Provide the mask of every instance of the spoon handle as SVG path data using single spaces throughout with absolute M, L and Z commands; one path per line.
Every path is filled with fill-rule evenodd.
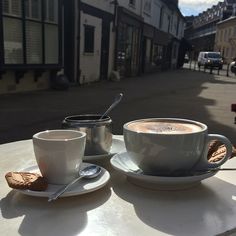
M 54 201 L 52 200 L 57 200 L 59 196 L 60 196 L 70 187 L 82 178 L 85 176 L 81 176 L 77 178 L 72 181 L 68 184 L 64 186 L 58 190 L 54 193 L 49 196 L 48 201 L 49 202 Z
M 100 118 L 99 120 L 102 120 L 104 116 L 105 117 L 117 104 L 118 106 L 118 104 L 121 100 L 123 96 L 123 95 L 121 92 L 115 99 L 115 101 L 113 103 L 106 111 Z

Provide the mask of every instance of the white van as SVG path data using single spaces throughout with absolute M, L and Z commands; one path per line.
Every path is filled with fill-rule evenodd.
M 223 61 L 220 52 L 200 52 L 198 58 L 198 65 L 199 67 L 204 66 L 204 68 L 211 67 L 216 67 L 220 69 L 222 69 L 223 65 Z

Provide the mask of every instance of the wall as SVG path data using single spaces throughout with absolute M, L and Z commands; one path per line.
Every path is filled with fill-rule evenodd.
M 135 2 L 135 6 L 133 6 L 129 4 L 129 0 L 118 0 L 119 4 L 119 6 L 121 6 L 136 14 L 137 15 L 141 16 L 142 14 L 142 7 L 141 5 L 142 1 L 140 0 L 136 0 Z
M 159 0 L 154 0 L 152 6 L 152 10 L 151 25 L 158 29 L 159 29 L 160 20 L 160 16 L 161 8 L 162 5 Z
M 80 2 L 83 2 L 87 4 L 97 8 L 113 14 L 114 12 L 114 4 L 111 4 L 112 0 L 83 0 Z M 120 0 L 119 1 L 120 3 Z
M 42 74 L 43 75 L 36 80 L 38 81 L 34 81 L 34 75 L 33 71 L 30 71 L 25 74 L 24 73 L 24 77 L 20 79 L 19 83 L 16 83 L 15 78 L 14 72 L 12 71 L 7 71 L 6 73 L 2 75 L 2 79 L 0 81 L 0 94 L 12 93 L 28 91 L 41 90 L 50 88 L 49 72 L 46 72 Z
M 235 56 L 236 58 L 236 17 L 224 21 L 224 22 L 218 24 L 217 27 L 217 31 L 215 39 L 215 49 L 216 51 L 220 51 L 223 56 L 224 56 L 225 60 L 226 63 L 230 63 Z
M 81 30 L 80 47 L 80 68 L 81 70 L 80 83 L 87 83 L 99 80 L 100 74 L 100 69 L 101 47 L 101 39 L 102 25 L 102 21 L 101 19 L 81 12 L 81 27 L 80 32 Z M 95 36 L 94 43 L 94 53 L 84 53 L 84 24 L 90 25 L 95 27 L 95 31 L 94 36 Z

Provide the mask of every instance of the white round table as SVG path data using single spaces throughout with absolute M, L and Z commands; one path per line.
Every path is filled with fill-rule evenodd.
M 109 158 L 102 159 L 94 162 L 104 167 L 110 172 L 111 178 L 108 184 L 101 189 L 84 195 L 58 199 L 57 201 L 49 203 L 46 198 L 27 196 L 9 188 L 4 177 L 8 171 L 15 171 L 22 168 L 36 164 L 33 152 L 32 140 L 25 140 L 21 141 L 0 145 L 0 160 L 1 186 L 0 190 L 1 206 L 0 235 L 5 236 L 14 236 L 18 235 L 27 236 L 50 236 L 101 235 L 133 235 L 137 236 L 150 235 L 171 235 L 192 236 L 197 235 L 201 236 L 222 235 L 231 235 L 236 234 L 236 171 L 222 171 L 213 177 L 205 180 L 199 185 L 191 189 L 178 191 L 159 191 L 147 189 L 131 184 L 124 175 L 113 169 L 110 164 Z M 236 167 L 236 157 L 226 163 L 223 167 Z M 116 138 L 122 140 L 124 137 L 115 135 Z

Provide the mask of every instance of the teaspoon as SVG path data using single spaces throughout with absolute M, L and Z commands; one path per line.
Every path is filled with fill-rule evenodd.
M 100 118 L 99 120 L 102 120 L 104 116 L 105 117 L 116 105 L 118 105 L 121 100 L 123 96 L 123 94 L 121 93 L 116 96 L 114 101 L 111 105 L 103 114 Z
M 79 177 L 73 180 L 73 181 L 66 185 L 61 188 L 54 193 L 49 196 L 48 201 L 49 202 L 53 201 L 54 200 L 58 199 L 58 197 L 62 195 L 66 190 L 77 182 L 81 179 L 83 178 L 90 179 L 97 177 L 101 172 L 101 168 L 99 166 L 95 165 L 90 165 L 86 167 L 85 168 L 80 170 L 79 173 Z

